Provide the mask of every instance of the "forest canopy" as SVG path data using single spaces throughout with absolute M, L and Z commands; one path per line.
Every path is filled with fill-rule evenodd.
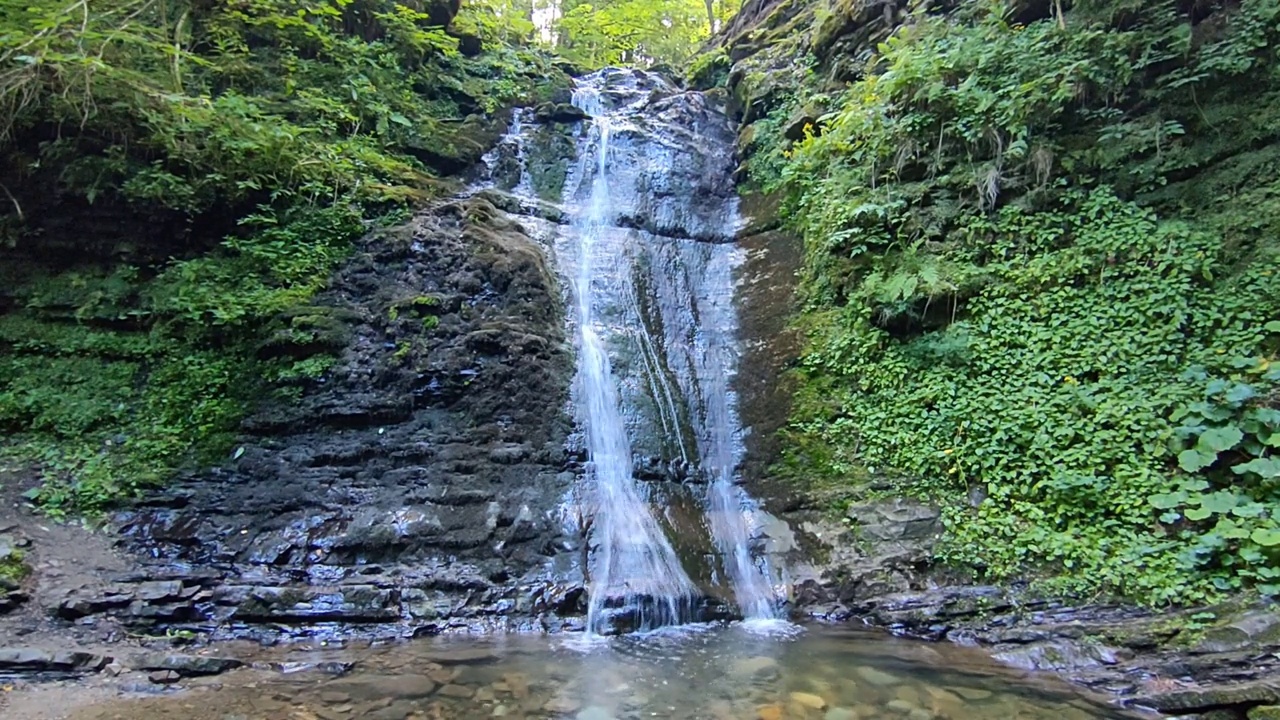
M 495 23 L 519 29 L 529 37 L 553 46 L 558 54 L 586 68 L 620 65 L 649 66 L 663 64 L 680 67 L 688 63 L 706 40 L 740 9 L 742 0 L 598 0 L 594 2 L 579 0 L 475 0 L 472 5 L 486 10 Z

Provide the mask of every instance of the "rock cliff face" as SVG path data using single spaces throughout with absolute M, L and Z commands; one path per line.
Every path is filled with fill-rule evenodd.
M 129 545 L 154 561 L 106 593 L 68 598 L 61 611 L 67 618 L 107 609 L 177 625 L 242 635 L 254 624 L 290 623 L 294 632 L 313 632 L 329 624 L 396 625 L 406 632 L 429 633 L 459 626 L 549 627 L 577 612 L 577 538 L 565 536 L 556 508 L 574 478 L 578 461 L 564 452 L 572 424 L 565 411 L 573 360 L 565 342 L 560 292 L 542 248 L 487 201 L 474 199 L 443 204 L 423 212 L 407 226 L 368 237 L 316 304 L 327 309 L 332 331 L 348 339 L 337 367 L 295 403 L 271 403 L 245 421 L 243 443 L 228 466 L 185 478 L 115 520 Z
M 573 278 L 575 226 L 568 224 L 584 200 L 580 148 L 587 135 L 582 115 L 551 105 L 519 113 L 510 131 L 478 167 L 464 196 L 423 210 L 408 226 L 367 236 L 302 318 L 315 345 L 338 350 L 339 363 L 293 401 L 268 401 L 242 424 L 243 437 L 225 466 L 187 476 L 112 519 L 127 546 L 149 562 L 111 586 L 71 594 L 56 611 L 67 620 L 108 613 L 132 624 L 207 631 L 218 637 L 324 633 L 425 634 L 459 628 L 549 630 L 579 626 L 583 603 L 584 568 L 593 555 L 573 508 L 584 483 L 585 450 L 572 411 L 573 349 L 567 344 L 564 277 Z M 601 305 L 638 477 L 702 592 L 702 616 L 722 616 L 726 592 L 705 508 L 711 470 L 700 469 L 699 454 L 736 431 L 718 403 L 732 402 L 726 345 L 707 350 L 705 331 L 731 340 L 738 211 L 732 176 L 732 133 L 718 98 L 683 91 L 656 75 L 612 70 L 602 82 L 603 101 L 635 108 L 635 117 L 616 127 L 608 162 L 616 213 L 603 240 L 611 249 L 599 279 L 617 294 Z M 736 275 L 751 291 L 740 304 L 760 308 L 749 336 L 780 332 L 787 305 L 785 274 L 775 277 L 767 226 L 742 232 L 755 240 Z M 756 399 L 772 391 L 775 360 L 744 366 L 746 408 L 764 429 L 784 416 Z M 292 353 L 300 338 L 289 335 L 262 343 L 262 353 Z

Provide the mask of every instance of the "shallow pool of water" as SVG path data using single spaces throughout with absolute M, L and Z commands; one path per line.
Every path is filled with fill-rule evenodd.
M 222 676 L 182 681 L 183 690 L 171 688 L 153 696 L 123 697 L 84 707 L 70 715 L 79 720 L 356 720 L 507 718 L 738 720 L 992 719 L 1061 720 L 1134 717 L 1107 704 L 1106 698 L 1088 697 L 1054 677 L 1007 669 L 973 649 L 903 640 L 867 630 L 785 626 L 749 627 L 738 625 L 682 628 L 586 643 L 581 637 L 512 636 L 423 640 L 377 647 L 219 648 L 223 655 L 237 655 L 254 665 Z

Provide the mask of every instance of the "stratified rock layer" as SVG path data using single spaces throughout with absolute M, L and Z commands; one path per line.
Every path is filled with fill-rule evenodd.
M 445 204 L 424 212 L 406 227 L 369 236 L 317 302 L 318 311 L 342 326 L 333 331 L 348 341 L 337 365 L 293 402 L 271 402 L 245 422 L 246 437 L 228 466 L 186 478 L 115 520 L 131 545 L 155 561 L 105 593 L 68 597 L 58 612 L 67 619 L 106 611 L 137 620 L 243 634 L 247 628 L 281 627 L 304 633 L 340 625 L 401 625 L 404 632 L 433 633 L 457 626 L 545 623 L 577 612 L 576 538 L 564 536 L 557 510 L 575 475 L 576 463 L 564 450 L 572 425 L 565 413 L 572 359 L 565 345 L 560 293 L 541 248 L 488 202 L 476 199 Z

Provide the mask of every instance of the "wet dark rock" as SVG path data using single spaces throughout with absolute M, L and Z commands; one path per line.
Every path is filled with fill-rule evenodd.
M 1270 680 L 1228 685 L 1222 685 L 1200 688 L 1188 688 L 1139 698 L 1135 704 L 1156 709 L 1162 712 L 1174 713 L 1200 712 L 1217 709 L 1224 709 L 1236 706 L 1249 706 L 1272 705 L 1280 702 L 1280 681 Z
M 52 651 L 34 648 L 8 647 L 0 647 L 0 674 L 41 674 L 45 673 L 66 674 L 79 674 L 99 671 L 112 661 L 110 657 L 82 651 Z
M 244 598 L 236 607 L 231 618 L 240 621 L 265 622 L 302 622 L 339 621 L 351 623 L 387 622 L 397 620 L 400 616 L 398 593 L 393 589 L 384 589 L 366 585 L 354 585 L 340 588 L 256 587 L 247 589 Z
M 409 635 L 429 627 L 444 631 L 541 622 L 540 616 L 578 608 L 572 604 L 535 605 L 526 600 L 543 588 L 578 582 L 577 553 L 556 515 L 556 507 L 581 471 L 581 461 L 562 451 L 574 421 L 565 414 L 573 366 L 566 344 L 560 289 L 542 250 L 511 217 L 483 198 L 436 205 L 402 228 L 367 237 L 314 303 L 350 331 L 337 363 L 324 377 L 304 385 L 300 401 L 266 403 L 246 421 L 236 457 L 225 466 L 187 477 L 114 519 L 127 544 L 149 559 L 148 565 L 107 587 L 74 591 L 50 610 L 66 621 L 107 614 L 133 626 L 188 629 L 220 637 L 347 632 Z
M 570 123 L 582 121 L 590 117 L 585 111 L 569 103 L 546 103 L 537 107 L 534 112 L 536 120 L 540 122 Z
M 461 10 L 461 0 L 427 0 L 418 5 L 427 17 L 427 24 L 432 26 L 447 27 Z
M 0 614 L 14 610 L 28 601 L 30 597 L 23 591 L 18 583 L 6 578 L 0 577 Z
M 129 662 L 134 669 L 151 671 L 170 670 L 184 677 L 215 675 L 243 666 L 244 662 L 233 658 L 213 657 L 175 654 L 148 654 L 135 657 Z
M 458 49 L 461 54 L 468 57 L 473 57 L 482 53 L 484 48 L 483 40 L 480 36 L 470 33 L 453 32 L 452 34 L 458 39 Z
M 535 217 L 555 223 L 562 224 L 568 220 L 565 211 L 557 205 L 550 202 L 542 201 L 533 202 L 527 199 L 496 189 L 486 189 L 477 194 L 477 197 L 485 199 L 497 208 L 514 215 L 522 215 Z

